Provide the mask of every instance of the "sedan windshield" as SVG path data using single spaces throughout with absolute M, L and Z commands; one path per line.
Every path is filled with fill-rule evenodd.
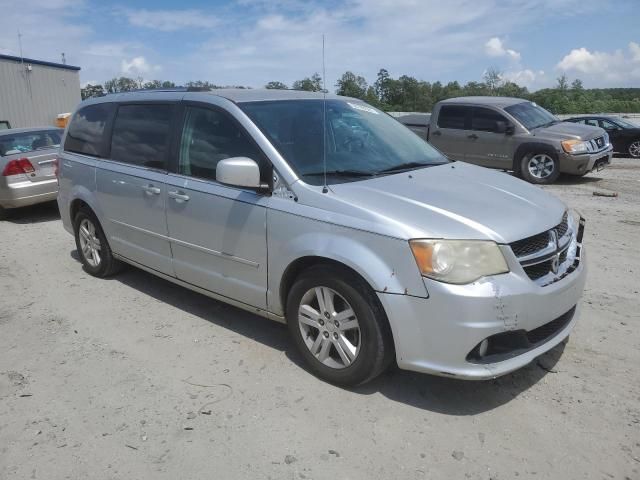
M 505 110 L 520 122 L 526 129 L 530 130 L 545 126 L 549 126 L 559 122 L 559 121 L 556 117 L 546 110 L 533 102 L 524 102 L 505 107 Z
M 328 183 L 353 181 L 372 176 L 390 174 L 408 170 L 447 163 L 447 158 L 390 116 L 360 101 L 332 100 L 319 100 L 291 100 L 243 103 L 239 106 L 258 126 L 298 175 L 303 176 L 305 182 L 315 185 L 322 185 L 325 170 Z M 326 169 L 323 161 L 326 154 Z M 323 125 L 323 114 L 327 120 Z

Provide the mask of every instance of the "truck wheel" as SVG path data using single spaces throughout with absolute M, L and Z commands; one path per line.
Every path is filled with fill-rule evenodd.
M 640 158 L 640 140 L 636 140 L 629 145 L 628 151 L 630 156 L 634 158 Z
M 346 270 L 331 266 L 322 265 L 311 268 L 303 273 L 292 286 L 287 299 L 287 319 L 289 330 L 297 349 L 304 358 L 311 371 L 317 376 L 331 383 L 344 386 L 355 386 L 371 380 L 383 372 L 393 359 L 393 344 L 386 316 L 374 292 L 363 280 Z
M 74 230 L 77 249 L 86 272 L 93 276 L 103 278 L 115 273 L 121 268 L 121 263 L 114 258 L 104 233 L 95 215 L 90 211 L 82 209 L 77 214 L 74 220 Z
M 537 152 L 533 152 L 523 156 L 520 167 L 520 171 L 523 178 L 530 183 L 539 184 L 550 184 L 556 181 L 560 174 L 559 167 L 559 163 L 556 157 L 550 153 Z

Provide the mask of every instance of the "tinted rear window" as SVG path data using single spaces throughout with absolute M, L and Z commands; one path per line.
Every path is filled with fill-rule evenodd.
M 166 169 L 167 157 L 169 142 L 170 125 L 173 109 L 173 105 L 163 104 L 139 104 L 135 105 L 123 105 L 119 106 L 113 129 L 111 148 L 111 159 L 139 166 L 161 169 Z
M 107 143 L 104 138 L 105 128 L 112 116 L 116 106 L 110 102 L 87 106 L 79 110 L 74 116 L 69 126 L 65 142 L 64 149 L 68 151 L 100 157 L 107 157 L 106 149 Z
M 467 112 L 470 110 L 469 107 L 448 105 L 445 105 L 441 107 L 438 118 L 438 127 L 442 128 L 459 129 L 466 129 L 466 122 Z
M 47 130 L 41 131 L 16 133 L 12 135 L 4 135 L 0 136 L 0 155 L 5 156 L 45 149 L 57 148 L 60 144 L 62 134 L 62 130 Z

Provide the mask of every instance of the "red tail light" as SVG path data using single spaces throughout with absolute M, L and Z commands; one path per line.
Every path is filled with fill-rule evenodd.
M 12 160 L 8 162 L 2 172 L 2 176 L 9 176 L 16 175 L 33 173 L 35 170 L 28 158 L 22 158 L 18 160 Z

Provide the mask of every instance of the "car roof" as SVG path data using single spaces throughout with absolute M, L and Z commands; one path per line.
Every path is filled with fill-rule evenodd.
M 44 126 L 42 127 L 15 128 L 0 130 L 0 136 L 11 135 L 21 133 L 28 133 L 44 131 L 49 131 L 56 130 L 62 132 L 64 129 L 54 126 Z
M 443 100 L 438 103 L 445 104 L 458 104 L 465 105 L 463 104 L 483 105 L 499 107 L 504 107 L 530 101 L 524 99 L 511 97 L 483 96 L 468 96 L 466 97 L 456 97 Z
M 347 100 L 360 102 L 362 100 L 327 93 L 325 96 L 322 92 L 314 92 L 295 90 L 261 89 L 228 89 L 224 88 L 205 91 L 190 91 L 186 89 L 142 90 L 110 94 L 83 102 L 83 105 L 91 103 L 140 101 L 159 100 L 179 100 L 187 93 L 192 100 L 196 95 L 205 98 L 209 96 L 216 96 L 225 98 L 235 103 L 286 100 L 320 100 L 324 98 L 328 100 Z
M 404 124 L 429 126 L 430 122 L 430 118 L 431 114 L 423 113 L 413 113 L 394 117 L 399 121 Z

